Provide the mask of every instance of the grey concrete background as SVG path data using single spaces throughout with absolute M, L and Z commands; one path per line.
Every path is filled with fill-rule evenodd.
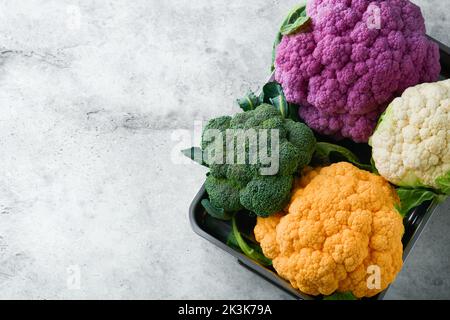
M 232 101 L 250 88 L 255 90 L 267 78 L 272 41 L 280 21 L 297 0 L 208 1 L 204 0 L 138 1 L 11 1 L 2 0 L 0 7 L 0 298 L 62 299 L 66 298 L 159 299 L 174 298 L 287 299 L 285 294 L 238 265 L 235 260 L 191 232 L 187 216 L 188 205 L 203 182 L 205 171 L 196 165 L 173 164 L 173 150 L 181 146 L 171 138 L 175 129 L 193 130 L 194 121 L 237 111 Z M 406 299 L 418 298 L 437 299 L 450 298 L 450 202 L 440 207 L 394 285 L 388 297 Z M 447 19 L 450 2 L 438 0 L 416 0 L 426 16 L 429 34 L 448 44 L 450 23 Z

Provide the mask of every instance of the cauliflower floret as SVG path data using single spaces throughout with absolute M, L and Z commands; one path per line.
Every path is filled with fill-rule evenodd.
M 312 22 L 311 30 L 283 37 L 277 49 L 275 78 L 282 86 L 288 101 L 301 105 L 300 115 L 310 127 L 320 133 L 338 138 L 350 138 L 357 142 L 366 142 L 373 132 L 379 117 L 391 100 L 409 87 L 419 83 L 437 81 L 440 70 L 438 46 L 426 37 L 424 20 L 419 7 L 407 0 L 352 0 L 310 0 L 307 5 L 307 12 Z
M 393 206 L 399 201 L 395 191 L 384 178 L 359 169 L 348 163 L 343 162 L 326 167 L 306 170 L 298 181 L 286 213 L 266 218 L 258 218 L 254 233 L 266 256 L 272 259 L 273 266 L 279 275 L 289 281 L 294 288 L 311 295 L 329 295 L 336 291 L 341 292 L 351 292 L 357 297 L 368 297 L 373 296 L 384 290 L 395 278 L 402 266 L 402 239 L 404 228 L 401 217 Z M 377 289 L 368 288 L 367 280 L 370 275 L 368 271 L 371 266 L 379 266 L 381 273 L 381 286 Z
M 450 79 L 440 82 L 423 84 L 408 88 L 401 97 L 395 99 L 387 109 L 370 141 L 373 148 L 373 158 L 379 173 L 392 183 L 400 186 L 413 187 L 423 186 L 440 189 L 436 180 L 450 172 Z M 405 118 L 406 122 L 399 122 Z
M 254 231 L 255 235 L 256 241 L 260 243 L 265 256 L 270 259 L 274 258 L 279 254 L 279 250 L 275 240 L 276 236 L 275 228 L 279 223 L 284 214 L 278 213 L 267 218 L 257 217 L 257 224 Z

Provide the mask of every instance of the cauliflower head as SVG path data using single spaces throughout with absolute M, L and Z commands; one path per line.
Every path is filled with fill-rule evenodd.
M 310 0 L 307 6 L 307 14 L 311 17 L 312 25 L 310 31 L 284 36 L 277 49 L 275 78 L 282 85 L 287 101 L 301 105 L 299 114 L 311 128 L 322 134 L 332 136 L 337 139 L 350 138 L 356 142 L 367 142 L 376 126 L 379 117 L 393 98 L 399 95 L 407 88 L 420 83 L 437 81 L 440 70 L 438 45 L 426 38 L 424 20 L 419 7 L 407 0 Z
M 424 186 L 439 189 L 437 180 L 450 173 L 450 79 L 440 82 L 423 84 L 407 89 L 401 97 L 395 99 L 388 107 L 370 141 L 373 148 L 373 158 L 378 171 L 381 175 L 394 184 L 406 187 L 417 187 Z
M 404 231 L 402 218 L 393 206 L 399 201 L 396 192 L 384 178 L 359 169 L 351 164 L 342 162 L 326 167 L 307 170 L 296 183 L 292 198 L 285 214 L 281 213 L 265 218 L 258 217 L 254 233 L 265 255 L 272 260 L 273 266 L 279 275 L 289 281 L 294 288 L 311 295 L 329 295 L 336 291 L 341 292 L 352 292 L 357 298 L 374 296 L 385 289 L 393 282 L 402 265 L 402 238 Z M 367 281 L 369 275 L 368 268 L 372 266 L 380 267 L 381 277 L 378 289 L 368 288 Z

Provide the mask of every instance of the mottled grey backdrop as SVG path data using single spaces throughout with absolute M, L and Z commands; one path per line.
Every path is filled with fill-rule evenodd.
M 232 101 L 250 88 L 255 90 L 268 76 L 272 40 L 281 20 L 297 0 L 249 0 L 209 1 L 205 0 L 137 1 L 3 1 L 0 6 L 0 298 L 196 298 L 271 299 L 288 298 L 285 294 L 238 265 L 235 260 L 191 232 L 187 215 L 188 206 L 204 179 L 205 170 L 196 165 L 175 165 L 171 160 L 171 153 L 176 143 L 171 139 L 173 129 L 192 129 L 195 121 L 238 111 Z M 428 227 L 390 293 L 388 298 L 450 298 L 450 206 L 448 202 L 440 208 Z M 443 42 L 450 44 L 449 0 L 414 0 L 423 7 L 429 33 Z

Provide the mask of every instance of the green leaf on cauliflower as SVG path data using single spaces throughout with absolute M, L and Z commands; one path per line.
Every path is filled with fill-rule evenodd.
M 373 158 L 373 156 L 370 161 L 371 165 L 371 169 L 372 173 L 377 174 L 375 175 L 380 175 L 377 168 L 376 167 L 375 162 Z
M 443 176 L 436 179 L 436 182 L 441 192 L 448 196 L 450 195 L 450 171 Z
M 396 205 L 397 211 L 404 217 L 412 210 L 417 207 L 428 201 L 440 201 L 443 199 L 439 195 L 429 190 L 425 189 L 416 189 L 398 188 L 397 192 L 400 199 L 400 205 Z
M 315 161 L 321 164 L 321 165 L 325 165 L 333 163 L 333 156 L 336 155 L 340 158 L 342 158 L 360 168 L 361 169 L 366 170 L 372 172 L 372 166 L 367 164 L 363 164 L 355 154 L 346 148 L 341 146 L 329 143 L 323 142 L 318 142 L 316 145 L 316 150 L 313 157 Z
M 278 32 L 275 40 L 273 45 L 272 54 L 272 58 L 271 71 L 272 73 L 275 69 L 276 51 L 278 46 L 281 42 L 282 38 L 282 34 L 279 32 Z
M 280 33 L 283 35 L 289 35 L 303 31 L 307 29 L 311 20 L 307 15 L 306 10 L 306 4 L 302 5 L 297 5 L 289 14 L 287 18 L 283 24 L 280 29 Z
M 275 67 L 276 51 L 278 46 L 281 42 L 283 36 L 292 34 L 304 31 L 309 27 L 311 20 L 307 15 L 306 10 L 306 4 L 304 3 L 293 8 L 288 15 L 284 20 L 277 34 L 273 45 L 272 56 L 271 72 L 275 71 Z
M 350 292 L 346 292 L 340 293 L 342 292 L 337 292 L 332 295 L 324 297 L 323 300 L 333 301 L 336 300 L 359 300 Z

